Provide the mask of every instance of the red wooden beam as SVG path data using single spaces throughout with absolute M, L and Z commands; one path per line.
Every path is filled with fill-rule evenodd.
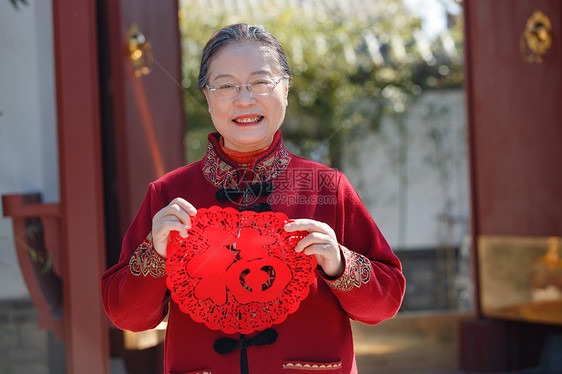
M 3 207 L 3 215 L 12 218 L 20 218 L 38 216 L 50 216 L 59 217 L 59 205 L 54 203 L 49 204 L 35 203 L 25 204 L 23 201 L 25 195 L 8 195 L 2 197 Z
M 102 162 L 101 147 L 96 19 L 96 0 L 70 1 L 53 0 L 54 34 L 59 149 L 61 234 L 65 329 L 67 374 L 83 374 L 88 373 L 103 374 L 109 372 L 109 350 L 107 320 L 102 307 L 99 282 L 102 273 L 105 269 L 105 239 L 103 205 Z
M 38 313 L 39 324 L 40 328 L 53 330 L 58 340 L 64 340 L 64 330 L 61 297 L 61 283 L 62 273 L 60 263 L 59 211 L 58 204 L 42 204 L 40 194 L 2 195 L 3 215 L 12 219 L 14 237 L 16 252 L 21 272 L 27 287 L 31 299 Z

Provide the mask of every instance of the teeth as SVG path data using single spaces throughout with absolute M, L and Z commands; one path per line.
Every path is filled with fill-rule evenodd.
M 263 117 L 259 116 L 255 116 L 257 117 L 253 117 L 241 118 L 235 119 L 235 122 L 242 123 L 252 123 L 257 122 Z

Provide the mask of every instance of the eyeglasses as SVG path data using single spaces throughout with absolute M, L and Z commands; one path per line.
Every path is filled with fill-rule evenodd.
M 258 95 L 266 95 L 272 93 L 275 88 L 281 80 L 289 77 L 284 76 L 276 80 L 264 78 L 257 79 L 249 83 L 243 84 L 237 84 L 233 82 L 223 81 L 215 83 L 213 87 L 206 85 L 207 89 L 213 93 L 217 97 L 222 99 L 233 98 L 239 94 L 241 87 L 246 87 L 251 94 Z

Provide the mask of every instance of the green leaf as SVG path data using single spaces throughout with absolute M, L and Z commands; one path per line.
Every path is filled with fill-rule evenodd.
M 22 4 L 27 6 L 28 4 L 27 0 L 8 0 L 11 2 L 15 9 L 19 9 L 19 4 Z

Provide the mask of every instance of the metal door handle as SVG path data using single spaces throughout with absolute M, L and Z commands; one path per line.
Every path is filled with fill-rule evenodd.
M 520 51 L 522 59 L 528 62 L 542 63 L 544 54 L 551 47 L 552 41 L 552 29 L 550 19 L 542 11 L 536 10 L 528 20 L 525 29 L 520 38 Z

